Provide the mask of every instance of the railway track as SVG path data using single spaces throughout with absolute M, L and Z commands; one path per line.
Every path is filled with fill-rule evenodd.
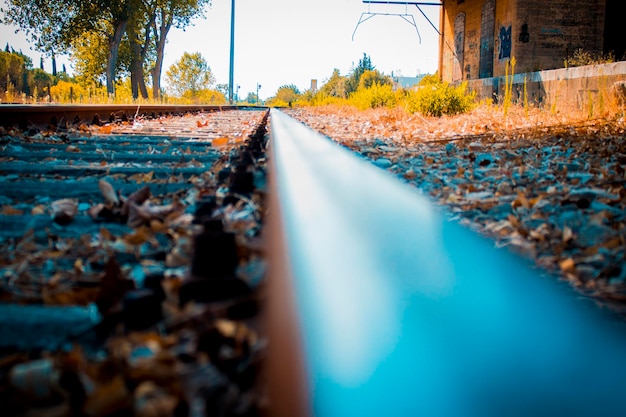
M 44 113 L 27 113 L 29 124 L 24 130 L 6 126 L 0 141 L 1 151 L 0 273 L 0 401 L 8 415 L 22 415 L 28 412 L 92 415 L 128 414 L 145 415 L 155 408 L 164 414 L 190 409 L 198 416 L 220 409 L 250 413 L 257 409 L 262 396 L 251 390 L 264 342 L 253 325 L 261 300 L 258 290 L 265 269 L 260 242 L 265 186 L 264 150 L 267 110 L 178 108 L 126 118 L 115 117 L 113 122 L 91 123 L 103 108 L 64 109 L 62 115 L 46 107 Z M 131 109 L 105 108 L 115 114 Z
M 162 415 L 372 415 L 483 416 L 624 415 L 625 326 L 567 288 L 541 277 L 525 262 L 445 218 L 413 190 L 278 111 L 227 109 L 209 112 L 191 109 L 187 116 L 173 117 L 174 111 L 122 118 L 113 123 L 102 123 L 103 117 L 59 115 L 54 130 L 5 128 L 1 139 L 2 211 L 1 215 L 2 275 L 0 325 L 0 397 L 14 415 L 24 414 L 24 404 L 67 414 L 107 415 L 117 411 L 144 416 L 157 409 Z M 256 384 L 261 361 L 267 354 L 265 379 Z M 269 126 L 270 151 L 265 155 L 266 122 Z M 265 163 L 269 160 L 270 177 L 266 186 Z M 266 213 L 270 224 L 261 226 Z

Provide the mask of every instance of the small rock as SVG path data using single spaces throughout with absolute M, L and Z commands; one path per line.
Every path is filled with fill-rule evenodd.
M 473 151 L 479 150 L 483 148 L 483 145 L 479 142 L 472 142 L 468 144 L 468 149 L 472 150 Z
M 385 158 L 379 158 L 373 162 L 374 164 L 375 165 L 381 168 L 385 169 L 389 168 L 392 164 L 392 163 L 389 159 Z
M 487 199 L 493 197 L 493 193 L 489 191 L 482 191 L 478 192 L 472 192 L 465 195 L 466 199 L 474 201 L 479 200 Z
M 574 197 L 575 198 L 584 198 L 589 200 L 593 200 L 596 198 L 602 198 L 610 200 L 619 200 L 621 196 L 612 194 L 604 190 L 596 188 L 582 188 L 580 189 L 576 189 L 571 191 L 569 195 L 570 198 Z

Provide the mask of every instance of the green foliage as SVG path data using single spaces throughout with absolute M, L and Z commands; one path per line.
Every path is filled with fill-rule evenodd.
M 359 79 L 359 84 L 357 90 L 366 88 L 370 88 L 376 84 L 381 85 L 393 85 L 390 77 L 384 75 L 377 70 L 365 70 L 361 75 Z
M 63 81 L 59 81 L 58 83 L 50 88 L 50 91 L 53 101 L 64 103 L 75 102 L 80 102 L 87 96 L 86 92 L 80 84 L 71 82 Z
M 390 84 L 385 84 L 383 85 L 376 83 L 366 88 L 361 88 L 351 94 L 348 102 L 359 109 L 364 110 L 369 108 L 388 107 L 394 107 L 397 103 L 397 98 L 395 93 L 394 93 Z
M 43 70 L 36 68 L 36 69 L 29 71 L 28 81 L 31 90 L 31 94 L 35 100 L 48 94 L 48 88 L 54 84 L 55 80 L 53 76 Z
M 100 85 L 106 81 L 106 68 L 107 62 L 108 42 L 105 36 L 100 32 L 86 32 L 81 38 L 77 39 L 72 43 L 70 59 L 75 70 L 77 79 L 85 89 L 96 85 Z M 117 70 L 121 69 L 118 64 Z
M 300 92 L 298 88 L 294 85 L 282 85 L 277 91 L 276 95 L 271 99 L 267 101 L 270 106 L 292 106 L 300 97 Z
M 138 87 L 142 95 L 147 95 L 144 74 L 152 73 L 154 95 L 158 96 L 160 89 L 160 80 L 166 37 L 171 27 L 184 28 L 190 24 L 192 19 L 203 15 L 205 7 L 211 0 L 116 0 L 104 1 L 82 0 L 71 1 L 59 0 L 7 0 L 3 8 L 2 23 L 16 25 L 27 34 L 34 43 L 37 50 L 49 56 L 68 51 L 81 52 L 77 72 L 85 78 L 105 78 L 109 92 L 113 94 L 116 81 L 130 72 L 134 97 Z M 93 42 L 95 37 L 99 38 L 98 42 Z
M 290 107 L 293 105 L 291 104 L 275 97 L 271 97 L 273 98 L 268 99 L 266 103 L 267 106 L 272 107 Z
M 227 83 L 219 83 L 215 85 L 215 90 L 221 93 L 226 97 L 228 96 L 229 92 L 229 84 Z M 236 90 L 235 92 L 234 90 L 234 94 L 237 94 Z
M 340 75 L 339 69 L 334 69 L 332 75 L 320 89 L 319 94 L 330 97 L 347 98 L 348 94 L 347 89 L 347 78 Z
M 351 73 L 346 82 L 346 90 L 348 95 L 354 92 L 358 89 L 360 83 L 361 75 L 367 71 L 374 71 L 375 69 L 374 65 L 372 64 L 371 59 L 365 52 L 363 58 L 359 60 L 357 67 L 353 69 Z
M 168 91 L 173 95 L 179 97 L 189 96 L 194 97 L 202 90 L 208 89 L 214 82 L 214 78 L 207 62 L 198 51 L 192 54 L 185 52 L 182 57 L 169 68 L 166 73 L 166 78 L 168 85 Z
M 187 100 L 191 103 L 196 104 L 219 105 L 227 103 L 227 99 L 225 95 L 221 92 L 213 89 L 203 89 L 193 93 L 189 90 L 184 94 L 183 98 Z
M 564 62 L 564 67 L 572 67 L 588 65 L 595 65 L 615 62 L 615 56 L 613 52 L 610 52 L 606 54 L 589 52 L 581 48 L 575 50 L 572 56 L 567 58 Z
M 515 57 L 514 57 L 506 62 L 505 73 L 505 89 L 503 101 L 503 107 L 504 115 L 507 116 L 509 109 L 512 103 L 514 74 L 514 70 L 516 63 Z
M 423 76 L 418 85 L 420 86 L 435 85 L 439 84 L 441 82 L 439 77 L 437 73 L 433 74 L 430 74 Z
M 2 93 L 8 90 L 10 86 L 18 91 L 22 91 L 23 83 L 23 76 L 26 70 L 25 67 L 25 63 L 23 57 L 15 53 L 0 51 L 0 86 Z
M 439 83 L 422 86 L 416 91 L 408 91 L 405 100 L 405 106 L 406 110 L 412 113 L 418 112 L 424 115 L 439 117 L 443 115 L 452 115 L 462 113 L 472 109 L 474 102 L 475 94 L 466 94 L 467 84 L 463 83 L 457 87 L 453 87 L 446 83 Z
M 335 105 L 339 105 L 343 104 L 348 105 L 348 101 L 346 98 L 331 96 L 323 92 L 319 91 L 315 93 L 307 91 L 293 104 L 296 106 L 318 106 Z
M 249 92 L 246 97 L 245 102 L 246 103 L 253 105 L 256 105 L 257 103 L 261 104 L 259 99 L 256 93 L 252 92 Z

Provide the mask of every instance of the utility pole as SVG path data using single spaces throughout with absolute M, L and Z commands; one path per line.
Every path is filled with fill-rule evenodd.
M 233 102 L 234 78 L 234 49 L 235 27 L 235 0 L 231 0 L 231 23 L 230 46 L 230 59 L 229 82 L 229 102 L 232 106 Z

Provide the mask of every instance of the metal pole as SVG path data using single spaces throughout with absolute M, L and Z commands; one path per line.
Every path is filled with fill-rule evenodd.
M 229 102 L 232 106 L 233 102 L 234 75 L 234 49 L 235 27 L 235 0 L 231 0 L 231 23 L 230 46 L 230 59 L 229 82 Z

